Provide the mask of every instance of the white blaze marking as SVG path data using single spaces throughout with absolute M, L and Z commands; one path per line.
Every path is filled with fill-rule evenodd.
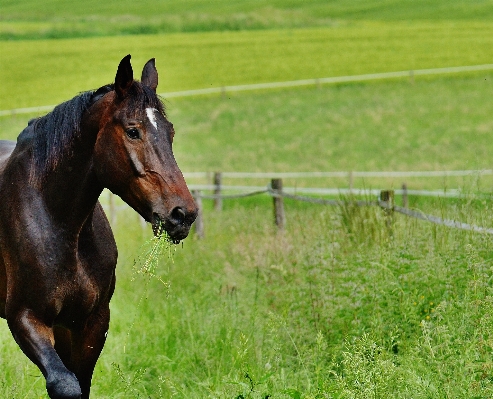
M 157 123 L 155 115 L 155 112 L 157 112 L 157 109 L 153 108 L 146 108 L 146 113 L 149 120 L 152 125 L 157 129 Z

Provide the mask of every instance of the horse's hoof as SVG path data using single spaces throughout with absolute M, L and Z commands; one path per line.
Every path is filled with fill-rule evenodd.
M 66 374 L 57 373 L 57 375 L 47 381 L 46 387 L 50 399 L 80 399 L 82 394 L 81 389 L 79 383 L 77 379 L 73 373 L 64 373 Z

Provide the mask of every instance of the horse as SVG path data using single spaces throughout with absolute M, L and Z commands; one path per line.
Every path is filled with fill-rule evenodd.
M 83 93 L 57 106 L 47 115 L 30 121 L 15 142 L 0 141 L 0 317 L 5 318 L 16 342 L 24 353 L 40 370 L 45 378 L 48 395 L 52 399 L 89 398 L 93 371 L 104 345 L 108 330 L 110 316 L 109 303 L 115 288 L 115 272 L 117 261 L 117 249 L 112 230 L 98 199 L 104 188 L 119 196 L 148 222 L 152 224 L 153 234 L 159 237 L 165 236 L 175 244 L 186 238 L 197 215 L 197 208 L 172 152 L 174 129 L 156 92 L 158 77 L 154 58 L 144 65 L 140 81 L 134 80 L 130 54 L 119 63 L 114 83 Z

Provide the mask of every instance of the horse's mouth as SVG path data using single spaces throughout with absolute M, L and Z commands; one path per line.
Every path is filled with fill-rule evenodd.
M 152 228 L 154 236 L 159 237 L 160 237 L 165 233 L 164 224 L 159 216 L 160 215 L 154 214 L 153 217 L 151 224 L 152 224 Z
M 164 219 L 158 214 L 154 212 L 151 224 L 152 224 L 153 235 L 159 238 L 164 238 L 168 240 L 174 244 L 179 244 L 181 240 L 185 239 L 188 235 L 189 230 L 189 226 L 185 224 L 176 225 Z

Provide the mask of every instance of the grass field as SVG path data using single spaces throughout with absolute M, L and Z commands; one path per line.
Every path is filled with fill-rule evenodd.
M 3 82 L 0 99 L 0 109 L 56 104 L 73 97 L 75 93 L 96 88 L 113 80 L 117 64 L 125 54 L 132 53 L 137 75 L 144 62 L 155 56 L 161 76 L 160 92 L 164 92 L 239 84 L 284 81 L 300 79 L 429 68 L 482 64 L 490 63 L 493 56 L 493 24 L 482 22 L 448 22 L 438 23 L 420 22 L 413 24 L 370 22 L 360 22 L 350 27 L 232 32 L 215 32 L 163 35 L 146 35 L 81 39 L 22 41 L 0 41 L 0 77 Z
M 54 0 L 46 1 L 26 0 L 19 2 L 8 0 L 0 0 L 0 39 L 30 39 L 125 35 L 178 32 L 249 30 L 256 29 L 289 28 L 313 26 L 337 26 L 361 20 L 384 21 L 410 21 L 429 20 L 436 21 L 451 20 L 455 21 L 474 20 L 491 21 L 493 14 L 493 7 L 489 1 L 477 0 L 466 3 L 459 0 L 354 0 L 350 2 L 342 0 L 312 0 L 308 2 L 301 0 L 232 0 L 217 0 L 213 2 L 205 0 L 193 0 L 185 2 L 179 0 L 135 2 L 131 0 L 110 0 L 103 2 L 93 0 L 77 3 L 65 0 Z
M 204 240 L 188 239 L 183 248 L 178 248 L 171 260 L 165 255 L 156 272 L 162 281 L 136 272 L 132 265 L 144 239 L 134 216 L 122 214 L 116 230 L 121 253 L 116 294 L 112 306 L 113 317 L 108 341 L 96 371 L 94 382 L 94 397 L 110 398 L 266 398 L 486 398 L 493 393 L 490 371 L 492 366 L 491 239 L 485 236 L 437 227 L 418 221 L 398 217 L 394 223 L 393 237 L 389 236 L 380 210 L 351 208 L 330 209 L 287 203 L 289 229 L 283 234 L 276 234 L 270 222 L 270 201 L 255 200 L 250 202 L 228 203 L 222 213 L 206 212 L 207 235 Z M 7 397 L 44 397 L 43 381 L 39 372 L 22 356 L 5 329 L 1 332 L 0 366 L 6 376 L 0 390 Z M 477 208 L 467 202 L 443 210 L 474 222 L 491 219 L 491 206 L 485 202 Z
M 143 269 L 151 231 L 143 231 L 134 212 L 120 211 L 114 228 L 120 252 L 109 339 L 95 371 L 93 396 L 100 398 L 222 398 L 226 399 L 397 398 L 489 398 L 493 396 L 493 241 L 486 235 L 441 227 L 396 214 L 390 232 L 381 209 L 352 207 L 349 203 L 333 208 L 286 201 L 287 229 L 277 233 L 272 222 L 272 198 L 264 196 L 225 202 L 223 212 L 213 212 L 211 203 L 205 202 L 205 239 L 190 236 L 183 244 L 162 255 L 154 271 Z M 0 110 L 54 104 L 113 80 L 119 59 L 130 52 L 137 73 L 148 58 L 157 57 L 161 92 L 241 84 L 416 69 L 491 63 L 493 58 L 493 7 L 490 1 L 349 1 L 188 1 L 90 1 L 77 3 L 57 0 L 16 2 L 0 0 Z M 493 72 L 482 72 L 433 77 L 208 96 L 166 99 L 169 116 L 176 128 L 175 154 L 183 171 L 286 171 L 490 169 Z M 411 188 L 460 187 L 469 196 L 456 200 L 411 198 L 411 205 L 427 213 L 493 228 L 493 209 L 489 195 L 493 182 L 473 176 L 461 180 L 408 181 Z M 41 374 L 19 350 L 4 322 L 0 322 L 0 396 L 7 398 L 47 398 Z M 34 114 L 0 117 L 0 138 L 14 139 Z M 356 186 L 398 188 L 401 180 L 356 180 Z M 316 181 L 316 186 L 346 184 L 339 181 Z M 314 185 L 310 182 L 287 181 L 289 185 Z
M 493 73 L 479 73 L 468 76 L 435 79 L 415 79 L 414 84 L 407 79 L 386 82 L 317 87 L 201 97 L 197 98 L 175 98 L 167 101 L 168 113 L 176 128 L 175 155 L 182 169 L 187 172 L 214 171 L 272 172 L 327 171 L 391 171 L 491 169 L 490 155 L 493 151 L 491 137 L 493 105 L 490 100 L 493 89 Z M 458 188 L 466 184 L 460 179 L 407 179 L 409 188 Z M 21 115 L 11 118 L 0 118 L 0 128 L 3 138 L 14 139 L 31 116 Z M 348 179 L 318 179 L 304 180 L 284 181 L 288 186 L 347 187 Z M 354 180 L 355 187 L 400 188 L 402 179 L 367 179 Z M 485 176 L 478 189 L 489 190 L 492 184 L 491 177 Z M 265 185 L 267 180 L 242 182 L 250 184 Z M 189 183 L 211 183 L 203 180 L 190 180 Z M 224 184 L 237 184 L 241 182 L 225 180 Z

